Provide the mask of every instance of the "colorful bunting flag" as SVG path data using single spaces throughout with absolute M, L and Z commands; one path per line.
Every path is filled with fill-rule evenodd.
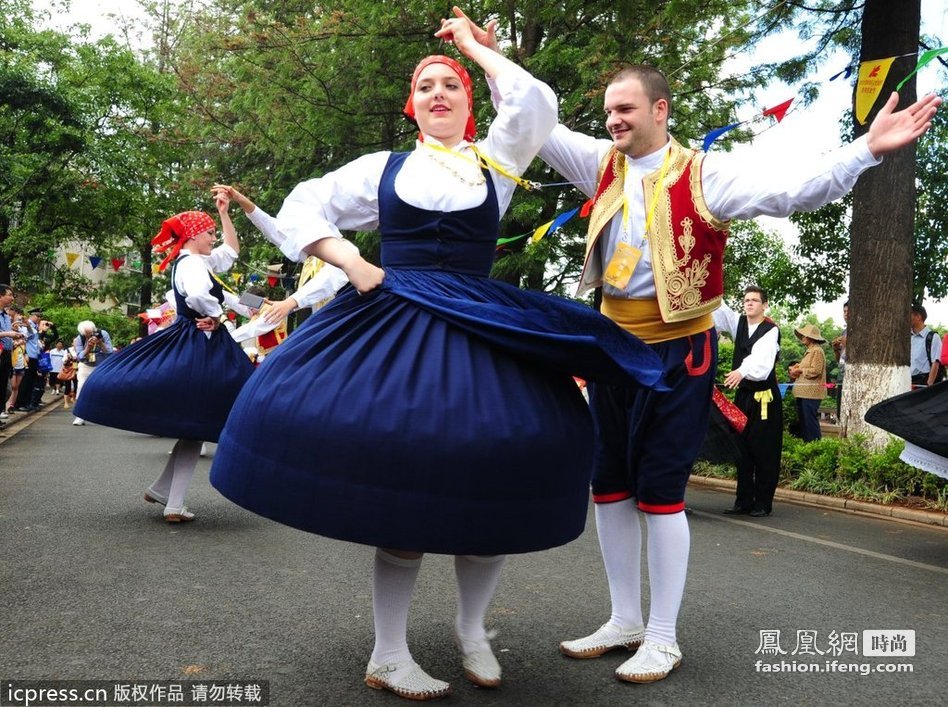
M 902 86 L 916 73 L 935 58 L 942 54 L 948 53 L 948 46 L 926 51 L 921 55 L 915 68 L 903 79 L 899 83 L 896 87 L 896 91 L 901 90 Z
M 738 127 L 744 123 L 742 122 L 738 122 L 721 128 L 717 128 L 708 133 L 704 139 L 702 150 L 706 153 L 714 141 L 723 134 Z
M 775 118 L 779 124 L 781 122 L 794 99 L 792 98 L 768 109 L 765 109 L 762 113 L 763 116 L 770 116 Z
M 567 212 L 562 213 L 557 216 L 550 222 L 542 226 L 535 231 L 532 237 L 532 242 L 535 243 L 544 237 L 547 233 L 552 234 L 568 221 L 574 217 L 579 210 L 578 207 Z
M 267 279 L 267 282 L 270 287 L 276 287 L 279 281 L 278 277 L 273 275 L 269 275 Z
M 125 263 L 125 258 L 114 258 L 110 260 L 114 270 L 114 271 L 118 271 L 121 266 Z
M 853 72 L 853 66 L 847 66 L 846 68 L 830 77 L 829 81 L 833 81 L 841 77 L 844 79 L 849 79 Z
M 65 256 L 68 268 L 71 268 L 79 256 L 79 253 L 71 252 L 66 252 Z
M 91 265 L 93 269 L 96 269 L 99 265 L 102 262 L 103 258 L 99 256 L 88 256 Z
M 863 125 L 867 122 L 868 116 L 880 93 L 892 64 L 896 57 L 891 57 L 883 59 L 863 62 L 860 64 L 855 97 L 855 116 L 859 123 Z

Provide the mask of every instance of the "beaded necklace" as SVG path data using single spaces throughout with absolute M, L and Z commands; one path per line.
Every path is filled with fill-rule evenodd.
M 462 174 L 446 160 L 441 158 L 436 151 L 451 154 L 462 159 L 466 160 L 479 167 L 475 161 L 468 158 L 453 151 L 425 144 L 425 148 L 424 153 L 437 164 L 447 171 L 464 184 L 471 186 L 479 186 L 484 184 L 486 180 L 482 171 L 478 168 L 476 176 L 473 179 Z

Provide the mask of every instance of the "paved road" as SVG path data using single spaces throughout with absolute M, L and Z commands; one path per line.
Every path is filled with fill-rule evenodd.
M 0 678 L 270 680 L 272 705 L 399 704 L 395 697 L 364 688 L 360 677 L 373 643 L 369 573 L 373 550 L 301 533 L 245 512 L 218 495 L 206 481 L 210 459 L 201 461 L 188 501 L 199 520 L 184 527 L 163 523 L 159 508 L 141 501 L 141 492 L 163 466 L 171 441 L 96 426 L 72 427 L 68 414 L 57 409 L 0 447 Z M 419 580 L 408 636 L 417 660 L 434 675 L 454 682 L 453 703 L 492 705 L 749 704 L 772 702 L 819 704 L 932 704 L 944 698 L 944 653 L 948 645 L 948 531 L 782 503 L 770 519 L 733 519 L 719 514 L 732 500 L 718 490 L 690 489 L 692 557 L 678 636 L 685 655 L 682 668 L 661 684 L 635 686 L 617 682 L 611 673 L 627 656 L 617 653 L 592 661 L 572 661 L 557 654 L 557 641 L 593 630 L 608 616 L 608 597 L 592 521 L 581 539 L 561 549 L 511 558 L 491 613 L 506 684 L 493 692 L 466 684 L 450 637 L 454 600 L 451 559 L 436 555 L 426 559 Z M 820 666 L 834 656 L 792 655 L 798 631 L 816 631 L 816 648 L 827 651 L 830 632 L 859 632 L 876 629 L 915 629 L 917 655 L 901 659 L 867 658 L 847 652 L 835 659 L 844 663 L 908 663 L 912 674 L 761 673 L 754 662 L 779 663 L 780 658 L 756 654 L 763 631 L 778 630 L 787 665 Z

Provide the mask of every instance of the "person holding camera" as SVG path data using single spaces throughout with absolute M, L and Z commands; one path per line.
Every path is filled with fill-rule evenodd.
M 105 329 L 99 329 L 91 320 L 84 320 L 77 325 L 78 335 L 74 340 L 73 345 L 77 361 L 76 386 L 76 400 L 77 400 L 84 384 L 95 368 L 106 356 L 114 351 L 110 335 Z M 85 424 L 83 417 L 75 416 L 72 425 L 81 426 Z
M 219 192 L 215 198 L 225 242 L 216 248 L 216 223 L 209 214 L 198 211 L 183 212 L 166 219 L 152 243 L 156 251 L 168 253 L 160 265 L 161 270 L 173 263 L 171 280 L 177 317 L 172 325 L 132 344 L 99 365 L 76 404 L 75 415 L 97 423 L 178 440 L 161 474 L 144 492 L 144 500 L 164 506 L 163 519 L 171 523 L 191 521 L 195 516 L 183 503 L 199 457 L 203 440 L 216 442 L 235 398 L 253 369 L 247 357 L 221 325 L 224 286 L 214 273 L 227 271 L 238 257 L 239 243 L 227 210 L 231 199 Z

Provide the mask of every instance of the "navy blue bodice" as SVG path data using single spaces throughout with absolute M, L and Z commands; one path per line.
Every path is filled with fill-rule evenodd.
M 491 175 L 484 169 L 488 193 L 484 202 L 473 208 L 451 212 L 429 211 L 408 204 L 399 198 L 395 190 L 395 179 L 409 153 L 392 153 L 383 172 L 379 187 L 379 217 L 381 237 L 381 262 L 383 267 L 406 268 L 421 270 L 440 270 L 488 277 L 493 263 L 499 230 L 499 208 Z
M 179 292 L 175 284 L 175 274 L 178 264 L 186 257 L 192 257 L 187 255 L 176 260 L 173 266 L 171 280 L 175 298 L 176 306 L 176 313 L 178 317 L 184 317 L 192 320 L 205 317 L 207 315 L 197 312 L 188 306 L 184 295 Z M 223 292 L 223 287 L 220 281 L 208 272 L 208 276 L 211 280 L 211 285 L 210 292 L 222 306 L 224 301 Z

